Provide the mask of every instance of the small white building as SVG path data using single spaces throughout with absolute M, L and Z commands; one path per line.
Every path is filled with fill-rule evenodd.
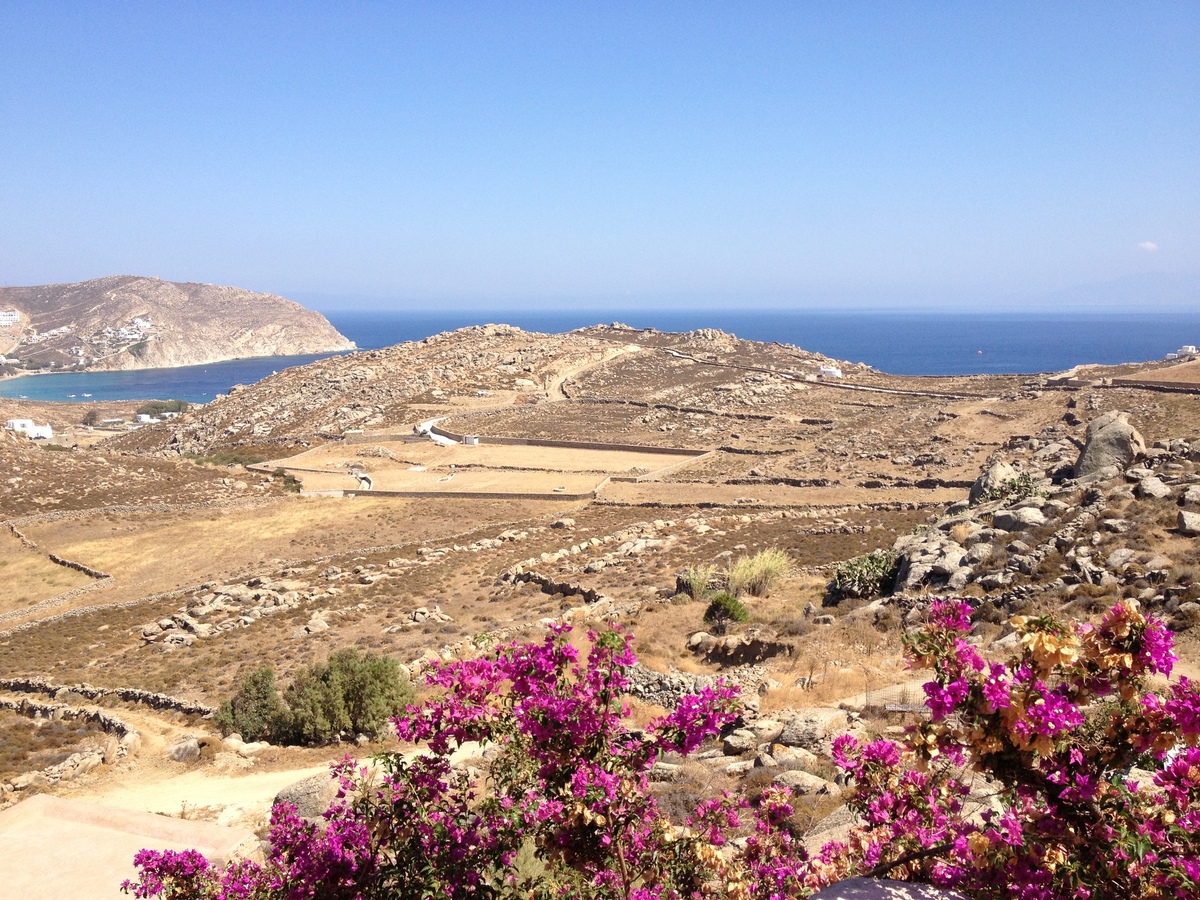
M 20 312 L 14 309 L 0 310 L 0 327 L 12 327 L 18 325 L 20 321 Z
M 842 378 L 843 376 L 840 367 L 832 366 L 822 366 L 820 369 L 820 376 L 827 378 Z
M 50 424 L 39 426 L 29 419 L 8 419 L 6 425 L 6 429 L 17 433 L 21 433 L 31 440 L 49 440 L 53 438 L 53 431 Z
M 162 422 L 162 420 L 152 415 L 139 413 L 135 416 L 138 423 L 146 424 Z
M 463 439 L 463 445 L 478 445 L 480 442 L 479 436 L 469 435 L 465 435 Z

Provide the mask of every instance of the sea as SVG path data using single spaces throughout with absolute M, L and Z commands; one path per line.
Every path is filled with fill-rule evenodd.
M 1158 359 L 1185 344 L 1200 344 L 1200 311 L 1179 313 L 1005 313 L 902 311 L 768 311 L 669 308 L 664 310 L 490 311 L 403 312 L 367 310 L 325 312 L 332 324 L 362 349 L 376 349 L 471 325 L 506 323 L 531 331 L 554 333 L 616 320 L 633 327 L 675 332 L 714 327 L 750 340 L 790 344 L 840 360 L 866 363 L 884 372 L 905 375 L 947 375 L 1058 372 L 1083 363 L 1114 364 Z M 285 368 L 306 364 L 324 356 L 292 356 L 245 359 L 194 367 L 129 371 L 36 375 L 0 381 L 0 397 L 73 402 L 142 399 L 177 399 L 204 404 L 238 384 L 251 384 Z

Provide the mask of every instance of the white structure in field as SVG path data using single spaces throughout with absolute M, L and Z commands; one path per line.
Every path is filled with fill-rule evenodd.
M 843 377 L 841 369 L 835 366 L 822 366 L 820 369 L 820 376 L 827 378 L 841 378 Z
M 12 327 L 19 324 L 20 319 L 20 315 L 18 311 L 14 309 L 7 309 L 5 310 L 0 310 L 0 327 Z
M 23 434 L 31 440 L 49 440 L 53 438 L 53 431 L 50 424 L 39 426 L 29 419 L 8 419 L 6 425 L 7 430 Z

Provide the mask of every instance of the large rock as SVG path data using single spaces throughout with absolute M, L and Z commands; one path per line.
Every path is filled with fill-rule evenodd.
M 955 891 L 920 884 L 880 879 L 854 878 L 830 885 L 811 897 L 810 900 L 966 900 L 965 896 Z
M 1128 412 L 1112 411 L 1092 420 L 1087 429 L 1085 446 L 1075 466 L 1075 477 L 1085 477 L 1105 467 L 1115 466 L 1122 470 L 1129 467 L 1135 460 L 1144 454 L 1146 449 L 1143 437 L 1130 423 Z
M 1136 494 L 1143 499 L 1164 499 L 1172 495 L 1172 489 L 1169 487 L 1156 476 L 1150 476 L 1142 479 L 1138 484 L 1136 490 Z
M 847 730 L 849 724 L 846 714 L 843 710 L 830 708 L 812 708 L 795 711 L 785 724 L 783 731 L 778 738 L 778 742 L 789 747 L 800 747 L 811 751 L 819 749 L 823 741 Z
M 1035 507 L 1023 507 L 1018 509 L 1000 510 L 994 514 L 992 522 L 993 527 L 1007 532 L 1017 532 L 1045 524 L 1047 520 L 1041 510 Z
M 1185 535 L 1192 536 L 1200 535 L 1200 513 L 1185 511 L 1181 510 L 1178 515 L 1178 528 L 1179 532 Z
M 201 758 L 201 747 L 198 739 L 191 735 L 184 735 L 172 744 L 167 751 L 169 757 L 176 762 L 195 762 Z
M 1019 473 L 1009 464 L 1002 462 L 995 462 L 984 472 L 978 478 L 971 487 L 969 495 L 969 502 L 973 504 L 981 500 L 994 490 L 999 490 L 1004 483 L 1017 478 Z
M 328 773 L 319 773 L 288 785 L 280 790 L 273 800 L 273 805 L 288 803 L 295 807 L 299 816 L 308 819 L 316 819 L 324 813 L 335 799 L 339 789 L 338 781 Z
M 798 769 L 782 771 L 775 775 L 773 780 L 777 784 L 791 788 L 795 793 L 803 795 L 815 794 L 837 796 L 842 793 L 841 788 L 835 784 L 815 775 Z

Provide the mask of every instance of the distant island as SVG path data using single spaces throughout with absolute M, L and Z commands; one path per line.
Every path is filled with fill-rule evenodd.
M 107 277 L 79 283 L 0 288 L 0 372 L 9 375 L 37 372 L 113 370 L 191 366 L 249 357 L 299 355 L 350 350 L 356 347 L 321 315 L 281 296 L 210 284 L 168 282 L 156 278 L 124 275 Z

